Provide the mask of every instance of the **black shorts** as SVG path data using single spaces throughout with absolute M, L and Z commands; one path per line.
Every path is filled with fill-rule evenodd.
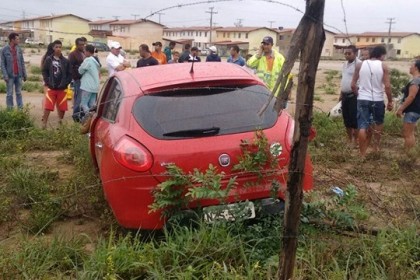
M 344 124 L 346 128 L 352 128 L 356 129 L 358 128 L 357 119 L 357 97 L 355 94 L 351 93 L 342 93 L 342 112 L 343 116 Z

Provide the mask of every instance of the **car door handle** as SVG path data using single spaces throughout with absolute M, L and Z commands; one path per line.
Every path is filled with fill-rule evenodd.
M 97 142 L 95 145 L 96 148 L 101 149 L 103 148 L 103 144 L 101 142 Z

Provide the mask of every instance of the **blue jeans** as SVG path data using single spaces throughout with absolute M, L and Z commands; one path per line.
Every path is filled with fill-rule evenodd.
M 74 93 L 74 97 L 73 112 L 72 116 L 74 121 L 79 123 L 83 116 L 83 112 L 80 105 L 81 103 L 81 88 L 80 90 L 81 81 L 79 80 L 75 80 L 73 81 Z
M 420 114 L 415 112 L 406 112 L 404 115 L 404 123 L 408 123 L 415 124 L 420 118 Z
M 13 109 L 14 105 L 13 98 L 13 86 L 15 89 L 17 108 L 22 109 L 23 108 L 23 104 L 21 91 L 22 85 L 22 78 L 18 76 L 13 76 L 15 77 L 10 77 L 7 81 L 7 85 L 6 104 L 8 109 Z
M 370 127 L 370 125 L 374 124 L 379 125 L 383 124 L 384 120 L 385 112 L 385 105 L 384 101 L 375 101 L 361 100 L 357 100 L 357 117 L 358 129 L 366 129 Z
M 87 114 L 92 107 L 96 104 L 96 100 L 97 94 L 96 92 L 88 92 L 84 90 L 82 90 L 80 91 L 81 95 L 81 102 L 80 106 L 85 115 L 86 114 Z

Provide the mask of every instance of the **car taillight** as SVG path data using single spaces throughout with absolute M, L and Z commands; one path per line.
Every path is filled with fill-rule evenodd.
M 153 158 L 150 152 L 142 145 L 135 140 L 127 136 L 123 136 L 116 145 L 114 151 L 114 155 L 116 159 L 119 163 L 125 167 L 135 171 L 143 172 L 148 171 L 151 167 L 153 162 Z

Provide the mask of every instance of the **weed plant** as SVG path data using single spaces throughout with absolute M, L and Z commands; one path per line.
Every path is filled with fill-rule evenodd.
M 22 91 L 33 92 L 37 92 L 42 93 L 43 91 L 43 87 L 42 83 L 38 82 L 24 82 L 22 85 Z
M 30 73 L 33 75 L 40 75 L 42 74 L 42 70 L 41 67 L 37 66 L 31 66 L 30 69 Z
M 6 93 L 7 91 L 7 87 L 5 82 L 1 81 L 0 84 L 0 93 Z

